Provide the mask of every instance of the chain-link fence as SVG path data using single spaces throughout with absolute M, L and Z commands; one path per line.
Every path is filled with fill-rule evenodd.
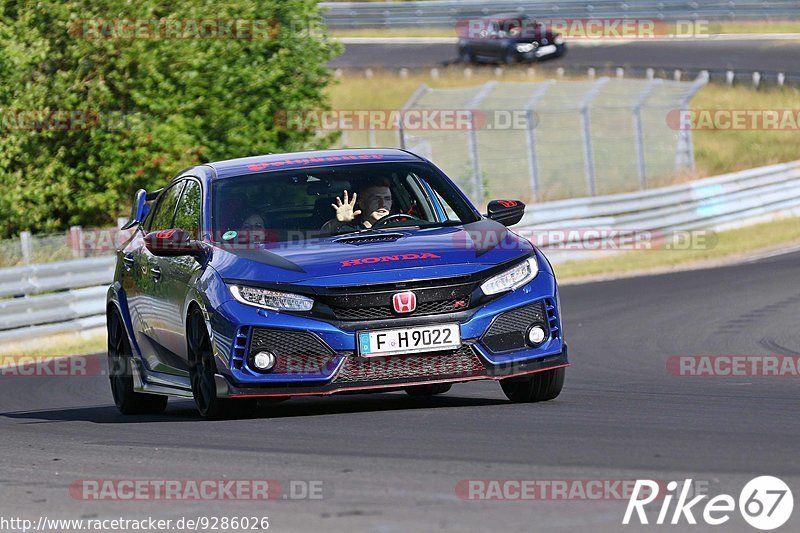
M 131 230 L 119 230 L 127 219 L 119 219 L 119 227 L 103 228 L 83 228 L 77 225 L 64 232 L 33 235 L 29 232 L 23 232 L 16 238 L 0 240 L 0 268 L 18 266 L 92 257 L 107 256 L 113 254 L 115 249 L 124 243 L 131 235 Z
M 490 198 L 518 198 L 530 202 L 609 194 L 666 185 L 680 172 L 694 167 L 691 131 L 680 127 L 679 110 L 688 108 L 689 100 L 707 80 L 703 75 L 693 82 L 678 82 L 659 79 L 629 80 L 603 78 L 580 81 L 547 81 L 536 83 L 516 83 L 492 81 L 478 87 L 435 89 L 422 85 L 407 102 L 399 116 L 396 131 L 348 131 L 343 143 L 350 146 L 400 146 L 430 158 L 458 183 L 475 202 Z M 424 119 L 446 110 L 456 115 L 425 124 Z

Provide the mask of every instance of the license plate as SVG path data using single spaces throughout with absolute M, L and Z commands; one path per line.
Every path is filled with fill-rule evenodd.
M 551 54 L 556 52 L 558 48 L 554 45 L 546 45 L 536 49 L 535 53 L 537 57 L 541 57 L 542 56 Z
M 359 354 L 364 357 L 383 356 L 458 349 L 461 345 L 459 324 L 436 325 L 358 332 L 358 339 Z

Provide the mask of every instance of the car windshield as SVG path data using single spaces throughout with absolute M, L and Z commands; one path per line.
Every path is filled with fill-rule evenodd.
M 370 163 L 278 171 L 223 179 L 215 182 L 212 191 L 212 233 L 214 241 L 226 243 L 284 242 L 402 228 L 432 227 L 464 224 L 478 220 L 478 215 L 448 180 L 444 179 L 430 165 L 422 163 Z

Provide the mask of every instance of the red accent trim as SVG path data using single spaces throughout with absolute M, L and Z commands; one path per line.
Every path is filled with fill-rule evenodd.
M 435 380 L 417 381 L 399 384 L 381 385 L 376 385 L 357 387 L 342 387 L 337 389 L 320 392 L 309 392 L 293 393 L 289 392 L 275 393 L 254 393 L 236 394 L 229 396 L 230 398 L 287 396 L 291 397 L 296 396 L 326 396 L 345 391 L 372 390 L 385 389 L 394 389 L 422 385 L 442 383 L 455 383 L 480 380 L 491 380 L 498 381 L 502 379 L 517 377 L 570 366 L 570 363 L 550 367 L 503 376 L 489 376 L 485 375 L 460 378 L 454 378 Z

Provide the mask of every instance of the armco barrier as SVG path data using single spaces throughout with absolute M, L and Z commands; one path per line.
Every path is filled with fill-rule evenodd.
M 673 186 L 631 193 L 565 200 L 532 205 L 515 231 L 580 230 L 676 231 L 681 230 L 735 228 L 787 214 L 800 215 L 800 160 L 728 174 Z M 114 257 L 102 257 L 55 263 L 0 269 L 0 296 L 18 296 L 22 297 L 0 299 L 0 342 L 5 342 L 102 326 L 104 322 L 104 306 L 106 290 L 113 277 Z M 595 252 L 588 245 L 586 250 L 577 252 L 543 248 L 553 263 L 593 256 Z M 578 240 L 585 234 L 580 231 L 575 231 Z
M 484 0 L 431 0 L 412 2 L 323 2 L 323 19 L 326 25 L 333 29 L 380 28 L 395 27 L 453 27 L 458 20 L 485 16 L 501 13 L 525 13 L 540 19 L 607 18 L 651 18 L 667 20 L 693 20 L 697 19 L 724 20 L 794 18 L 800 17 L 800 4 L 795 0 L 738 0 L 734 1 L 716 0 L 628 0 L 623 2 L 616 0 L 563 0 L 556 2 L 541 0 L 501 0 L 489 3 Z

